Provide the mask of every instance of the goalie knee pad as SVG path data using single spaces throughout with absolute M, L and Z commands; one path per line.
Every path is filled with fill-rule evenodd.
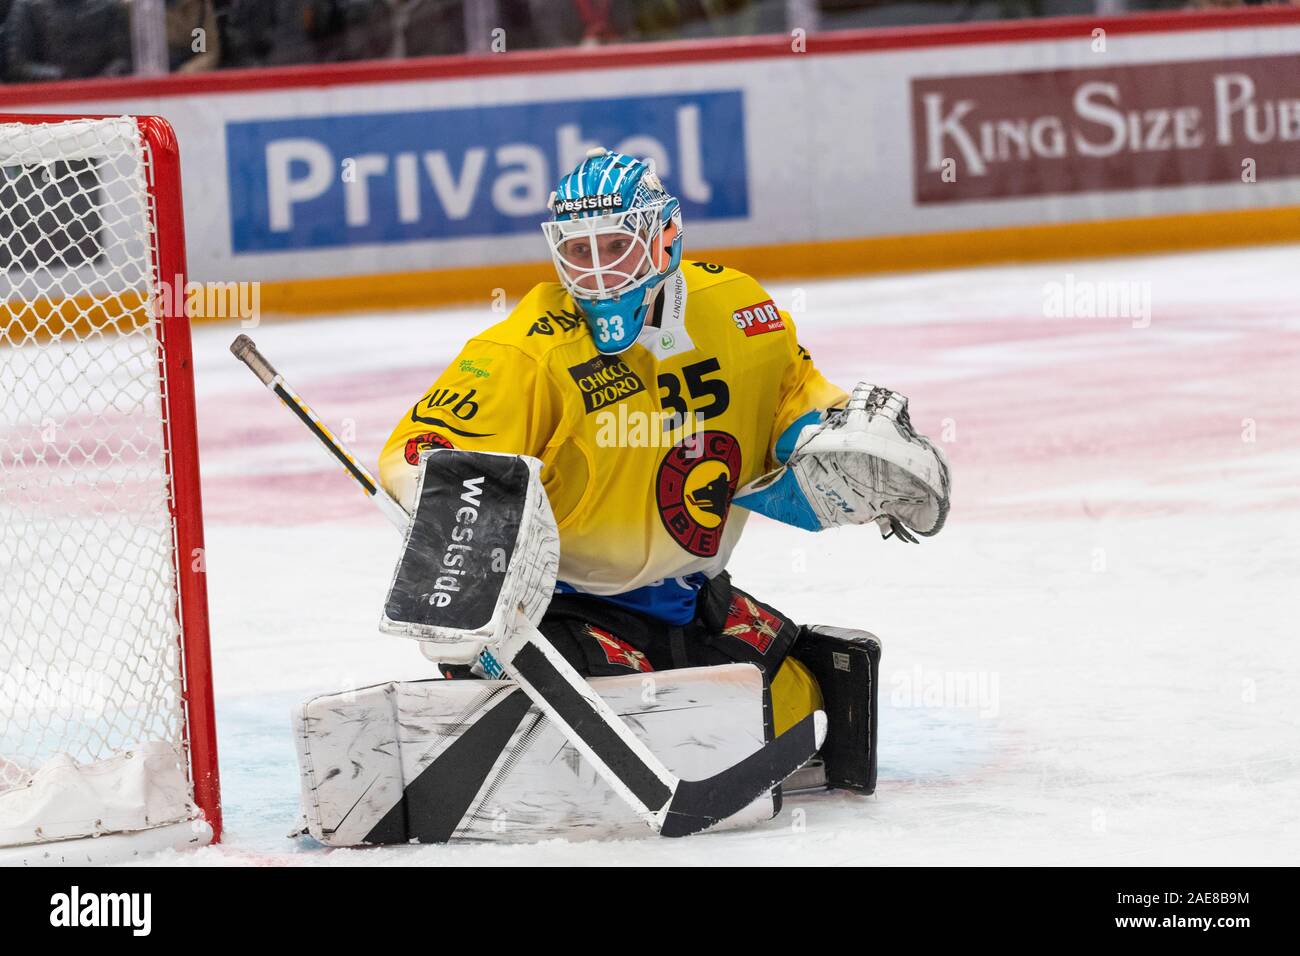
M 881 646 L 879 639 L 865 631 L 819 625 L 802 627 L 790 654 L 804 664 L 817 680 L 823 699 L 828 721 L 827 737 L 821 751 L 828 786 L 870 793 L 875 790 L 877 770 L 878 677 Z

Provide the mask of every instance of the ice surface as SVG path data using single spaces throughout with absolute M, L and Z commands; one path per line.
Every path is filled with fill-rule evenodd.
M 411 642 L 377 634 L 376 623 L 399 539 L 296 422 L 225 350 L 238 328 L 200 326 L 195 341 L 226 843 L 162 863 L 425 864 L 934 863 L 1279 864 L 1300 862 L 1300 557 L 1300 247 L 1289 247 L 772 285 L 778 303 L 796 306 L 801 339 L 827 375 L 846 387 L 863 378 L 907 393 L 914 423 L 944 446 L 954 469 L 953 511 L 943 534 L 916 547 L 881 541 L 874 528 L 808 534 L 754 517 L 731 565 L 737 582 L 801 621 L 865 627 L 883 639 L 879 791 L 870 799 L 842 793 L 792 798 L 779 818 L 750 831 L 669 840 L 329 851 L 283 838 L 296 817 L 296 770 L 287 711 L 303 697 L 373 682 L 427 676 L 430 669 Z M 486 294 L 483 308 L 266 323 L 247 332 L 327 421 L 371 463 L 392 426 L 471 333 L 497 320 Z M 1043 313 L 1051 283 L 1150 283 L 1151 320 L 1048 317 Z

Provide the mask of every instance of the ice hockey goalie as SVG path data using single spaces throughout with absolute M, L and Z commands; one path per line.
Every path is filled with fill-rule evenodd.
M 432 453 L 495 452 L 535 459 L 559 536 L 558 579 L 536 626 L 563 656 L 625 715 L 634 716 L 656 752 L 685 754 L 702 733 L 723 755 L 689 754 L 675 759 L 707 762 L 780 732 L 820 706 L 829 714 L 828 737 L 812 776 L 829 785 L 870 792 L 875 788 L 876 682 L 881 645 L 864 629 L 802 624 L 731 580 L 726 567 L 752 510 L 810 531 L 843 524 L 876 524 L 885 536 L 907 541 L 939 531 L 948 511 L 949 471 L 941 453 L 912 428 L 902 395 L 864 383 L 847 393 L 822 377 L 787 314 L 752 277 L 721 265 L 684 259 L 681 209 L 647 162 L 598 148 L 558 183 L 543 230 L 559 280 L 535 286 L 505 319 L 472 339 L 397 424 L 379 459 L 381 483 L 413 512 L 424 459 Z M 548 777 L 542 754 L 564 749 L 558 736 L 540 748 L 526 702 L 482 664 L 481 643 L 423 645 L 447 680 L 372 688 L 357 707 L 414 716 L 422 731 L 420 766 L 394 769 L 392 792 L 359 819 L 340 821 L 318 806 L 317 837 L 340 843 L 618 833 L 627 822 L 592 774 Z M 337 702 L 323 697 L 303 708 L 302 726 L 319 732 Z M 313 792 L 312 800 L 353 808 L 358 794 Z M 737 823 L 768 817 L 780 807 L 778 792 Z M 481 743 L 446 758 L 471 733 Z M 326 769 L 317 765 L 310 786 L 322 789 Z

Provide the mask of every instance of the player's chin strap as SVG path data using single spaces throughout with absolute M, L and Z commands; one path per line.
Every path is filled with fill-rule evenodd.
M 947 461 L 936 446 L 912 427 L 907 412 L 907 399 L 899 393 L 860 382 L 845 407 L 828 410 L 822 422 L 803 427 L 786 465 L 739 489 L 732 503 L 811 531 L 848 524 L 877 523 L 884 538 L 895 537 L 904 542 L 917 542 L 917 536 L 933 536 L 942 528 L 949 510 L 950 476 Z

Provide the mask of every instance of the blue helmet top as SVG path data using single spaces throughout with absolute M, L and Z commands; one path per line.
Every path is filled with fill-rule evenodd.
M 682 248 L 680 205 L 664 188 L 649 163 L 597 147 L 574 170 L 562 178 L 549 202 L 555 219 L 542 225 L 561 281 L 590 325 L 598 351 L 608 354 L 620 353 L 635 343 L 647 319 L 657 291 L 680 264 Z

